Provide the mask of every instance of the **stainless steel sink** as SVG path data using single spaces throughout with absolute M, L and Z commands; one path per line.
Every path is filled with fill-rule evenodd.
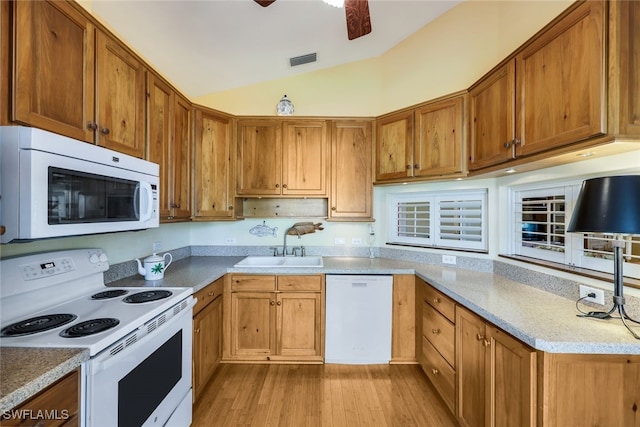
M 234 265 L 234 267 L 243 268 L 251 267 L 256 268 L 282 267 L 303 268 L 316 268 L 323 267 L 323 260 L 321 256 L 289 257 L 259 256 L 249 256 Z

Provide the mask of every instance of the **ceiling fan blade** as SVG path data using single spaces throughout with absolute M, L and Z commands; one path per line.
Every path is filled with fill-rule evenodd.
M 368 0 L 345 0 L 344 6 L 346 15 L 348 38 L 350 40 L 363 36 L 371 32 L 371 25 Z
M 253 0 L 257 3 L 263 7 L 267 7 L 268 6 L 274 2 L 276 1 L 274 0 Z

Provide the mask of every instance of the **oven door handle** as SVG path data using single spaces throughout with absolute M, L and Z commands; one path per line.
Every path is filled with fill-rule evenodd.
M 138 344 L 143 342 L 148 336 L 152 338 L 158 336 L 157 333 L 162 333 L 170 330 L 170 327 L 174 325 L 174 323 L 181 321 L 182 317 L 192 313 L 192 307 L 196 304 L 197 300 L 194 296 L 188 302 L 188 306 L 175 316 L 171 318 L 168 322 L 162 325 L 162 327 L 156 330 L 149 335 L 145 335 L 139 340 L 117 353 L 111 356 L 105 356 L 106 360 L 99 361 L 93 365 L 92 374 L 96 374 L 104 370 L 108 369 L 115 364 L 120 363 L 128 357 L 135 356 L 135 352 Z M 188 333 L 192 333 L 192 324 L 190 320 L 188 323 Z M 148 322 L 141 326 L 138 329 L 144 328 Z M 188 319 L 192 319 L 190 315 Z

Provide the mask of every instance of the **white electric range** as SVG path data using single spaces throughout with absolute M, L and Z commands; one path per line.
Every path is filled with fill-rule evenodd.
M 192 308 L 195 303 L 190 287 L 159 287 L 152 281 L 149 287 L 116 288 L 104 286 L 103 272 L 109 268 L 107 255 L 101 249 L 82 249 L 36 254 L 0 260 L 0 347 L 72 347 L 89 349 L 90 359 L 81 368 L 83 378 L 81 396 L 84 412 L 81 417 L 83 426 L 189 426 L 191 421 Z

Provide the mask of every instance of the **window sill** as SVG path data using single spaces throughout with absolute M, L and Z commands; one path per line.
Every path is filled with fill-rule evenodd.
M 610 274 L 588 269 L 577 267 L 572 267 L 562 264 L 527 257 L 519 255 L 508 255 L 500 254 L 499 257 L 515 260 L 552 269 L 594 279 L 612 282 L 614 279 L 613 274 Z M 625 286 L 640 289 L 640 280 L 628 277 L 624 277 L 623 281 Z

